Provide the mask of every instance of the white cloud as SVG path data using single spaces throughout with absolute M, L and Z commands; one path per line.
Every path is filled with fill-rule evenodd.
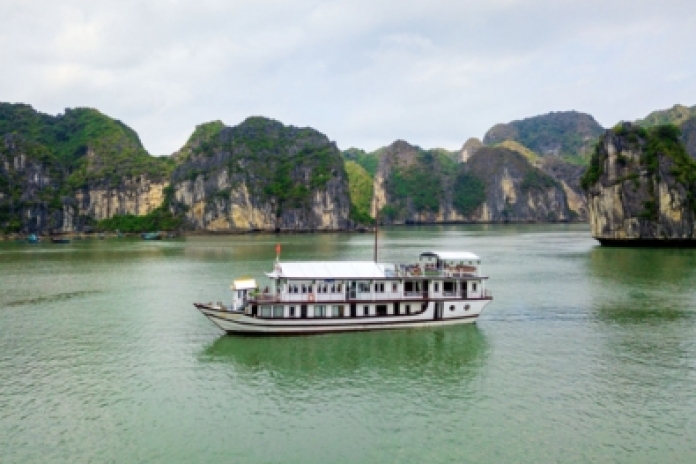
M 696 5 L 691 0 L 637 1 L 562 0 L 414 1 L 237 0 L 75 1 L 0 2 L 0 101 L 22 101 L 51 114 L 72 106 L 91 106 L 134 127 L 151 153 L 171 153 L 180 147 L 196 124 L 217 118 L 234 125 L 250 115 L 266 115 L 294 125 L 315 127 L 343 147 L 356 146 L 373 149 L 399 138 L 421 145 L 456 148 L 471 135 L 480 137 L 493 124 L 552 111 L 575 109 L 593 114 L 602 124 L 641 117 L 650 111 L 677 103 L 696 104 L 696 60 L 690 49 L 696 24 Z

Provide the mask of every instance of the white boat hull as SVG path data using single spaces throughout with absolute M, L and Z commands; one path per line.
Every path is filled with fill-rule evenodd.
M 476 320 L 491 299 L 465 300 L 470 308 L 466 314 L 459 314 L 449 317 L 444 312 L 441 318 L 434 318 L 434 304 L 430 304 L 428 308 L 422 313 L 410 315 L 371 316 L 366 317 L 300 318 L 270 318 L 254 317 L 241 312 L 229 311 L 222 307 L 211 305 L 199 304 L 195 305 L 201 312 L 220 328 L 230 334 L 263 335 L 293 335 L 331 333 L 355 331 L 390 330 L 410 328 L 433 327 L 472 323 Z

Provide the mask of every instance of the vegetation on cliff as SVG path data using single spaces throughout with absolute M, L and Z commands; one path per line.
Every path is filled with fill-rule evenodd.
M 505 124 L 499 124 L 490 129 L 484 136 L 483 143 L 490 146 L 502 143 L 507 140 L 518 142 L 529 149 L 543 156 L 553 154 L 574 162 L 586 162 L 592 147 L 604 130 L 591 115 L 572 111 L 566 112 L 556 112 L 515 121 Z
M 357 223 L 366 224 L 372 223 L 373 219 L 370 214 L 371 203 L 374 191 L 373 183 L 373 179 L 363 167 L 354 161 L 347 160 L 345 164 L 345 168 L 348 176 L 350 199 L 351 199 L 351 219 Z
M 671 125 L 680 126 L 690 118 L 696 117 L 696 106 L 690 107 L 678 104 L 676 104 L 671 108 L 664 110 L 659 110 L 652 112 L 643 119 L 639 119 L 634 123 L 640 126 L 647 127 L 665 125 Z
M 479 206 L 485 202 L 486 196 L 485 183 L 479 178 L 463 169 L 460 169 L 454 180 L 453 187 L 453 193 L 452 202 L 455 209 L 464 216 L 470 216 Z
M 381 207 L 380 213 L 387 221 L 403 221 L 414 214 L 418 216 L 426 215 L 435 215 L 440 211 L 446 190 L 451 183 L 451 178 L 456 166 L 450 154 L 437 150 L 424 150 L 418 147 L 411 146 L 401 141 L 399 141 L 383 150 L 382 154 L 390 166 L 389 174 L 385 181 L 388 204 Z
M 342 155 L 346 161 L 352 161 L 359 165 L 373 178 L 376 174 L 379 162 L 379 158 L 383 150 L 381 149 L 371 153 L 368 153 L 363 150 L 355 148 L 350 148 L 347 150 L 343 151 Z

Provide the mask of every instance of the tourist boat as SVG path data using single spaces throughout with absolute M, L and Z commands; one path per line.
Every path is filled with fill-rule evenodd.
M 231 305 L 227 306 L 222 303 L 195 303 L 196 307 L 215 324 L 228 333 L 256 335 L 290 335 L 440 326 L 474 322 L 493 297 L 486 287 L 487 277 L 481 274 L 481 259 L 473 253 L 461 251 L 447 252 L 425 251 L 416 262 L 402 264 L 358 261 L 324 262 L 280 262 L 277 256 L 272 272 L 266 274 L 272 284 L 260 291 L 256 279 L 241 279 L 233 281 Z

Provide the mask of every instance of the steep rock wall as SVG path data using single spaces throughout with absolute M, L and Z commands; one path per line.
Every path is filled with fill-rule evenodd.
M 694 220 L 694 199 L 696 179 L 696 164 L 689 157 L 680 141 L 675 127 L 663 126 L 646 129 L 625 123 L 615 129 L 606 132 L 596 150 L 590 170 L 583 180 L 588 191 L 588 203 L 592 235 L 604 244 L 662 245 L 692 243 L 696 235 Z
M 339 150 L 325 136 L 311 129 L 299 129 L 264 118 L 250 118 L 236 127 L 217 127 L 213 130 L 200 126 L 180 155 L 182 163 L 173 174 L 174 200 L 172 210 L 184 215 L 191 229 L 223 232 L 259 230 L 303 231 L 320 230 L 339 230 L 349 228 L 350 203 L 347 178 Z
M 478 213 L 477 221 L 488 222 L 551 222 L 572 220 L 573 216 L 570 211 L 565 191 L 561 184 L 531 165 L 527 159 L 518 153 L 502 148 L 490 148 L 486 147 L 479 150 L 467 163 L 467 172 L 484 181 L 486 194 L 485 200 Z

